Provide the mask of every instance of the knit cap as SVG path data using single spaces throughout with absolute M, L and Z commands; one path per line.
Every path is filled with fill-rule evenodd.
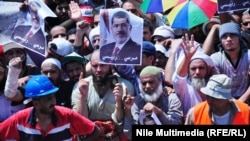
M 240 28 L 238 24 L 233 22 L 227 22 L 229 23 L 225 23 L 220 26 L 219 33 L 219 38 L 221 39 L 223 35 L 225 35 L 227 33 L 235 34 L 239 36 L 239 37 L 241 36 L 241 32 Z

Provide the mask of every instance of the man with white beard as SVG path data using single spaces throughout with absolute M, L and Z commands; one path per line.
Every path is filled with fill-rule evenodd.
M 179 99 L 175 93 L 169 94 L 171 95 L 164 94 L 162 83 L 161 73 L 159 69 L 160 68 L 158 68 L 154 66 L 147 66 L 141 71 L 140 76 L 141 83 L 140 88 L 140 95 L 135 96 L 134 102 L 129 101 L 128 103 L 129 99 L 125 99 L 124 104 L 126 112 L 126 116 L 127 120 L 126 122 L 131 121 L 130 124 L 139 124 L 139 116 L 141 109 L 145 114 L 154 112 L 154 113 L 157 117 L 162 125 L 178 125 L 182 124 L 182 119 L 183 113 L 181 103 Z
M 184 115 L 184 118 L 190 108 L 203 101 L 206 100 L 206 96 L 200 92 L 200 88 L 206 86 L 206 84 L 213 72 L 213 63 L 210 57 L 203 52 L 199 44 L 194 44 L 195 42 L 192 35 L 190 42 L 188 37 L 186 34 L 186 36 L 181 39 L 183 39 L 181 44 L 182 48 L 183 54 L 178 60 L 177 62 L 176 69 L 172 77 L 173 86 L 176 93 L 180 99 L 182 103 Z

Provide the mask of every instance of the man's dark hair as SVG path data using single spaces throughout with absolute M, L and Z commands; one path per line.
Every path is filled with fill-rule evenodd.
M 76 34 L 76 28 L 71 28 L 67 33 L 67 38 L 69 35 Z
M 113 22 L 114 18 L 126 18 L 127 19 L 127 23 L 130 24 L 129 16 L 126 12 L 122 11 L 119 11 L 115 13 L 114 14 L 111 21 L 113 25 Z

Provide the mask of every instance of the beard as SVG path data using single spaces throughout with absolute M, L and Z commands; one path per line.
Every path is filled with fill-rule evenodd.
M 93 76 L 93 81 L 95 84 L 102 85 L 107 83 L 109 79 L 109 76 L 113 74 L 112 73 L 111 69 L 102 77 L 96 77 L 95 75 L 91 75 Z
M 206 86 L 206 82 L 204 78 L 202 78 L 204 79 L 196 78 L 191 77 L 191 83 L 195 90 L 201 91 L 200 90 L 201 88 Z
M 163 92 L 163 87 L 161 83 L 160 82 L 157 88 L 154 92 L 155 93 L 150 94 L 146 93 L 140 85 L 140 91 L 143 97 L 146 102 L 156 102 L 162 94 Z

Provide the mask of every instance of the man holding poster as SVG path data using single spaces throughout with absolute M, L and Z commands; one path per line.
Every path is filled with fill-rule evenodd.
M 101 56 L 100 60 L 104 62 L 104 63 L 121 64 L 140 64 L 141 56 L 141 43 L 137 43 L 136 41 L 132 40 L 131 34 L 132 32 L 132 26 L 129 13 L 128 12 L 122 9 L 116 8 L 117 12 L 114 13 L 111 19 L 111 31 L 115 41 L 104 45 L 100 48 L 101 52 Z M 104 18 L 108 17 L 107 16 L 107 15 L 103 17 Z M 141 34 L 142 34 L 142 30 L 141 30 Z M 140 32 L 136 32 L 139 33 L 140 33 Z M 141 40 L 142 42 L 142 37 Z

